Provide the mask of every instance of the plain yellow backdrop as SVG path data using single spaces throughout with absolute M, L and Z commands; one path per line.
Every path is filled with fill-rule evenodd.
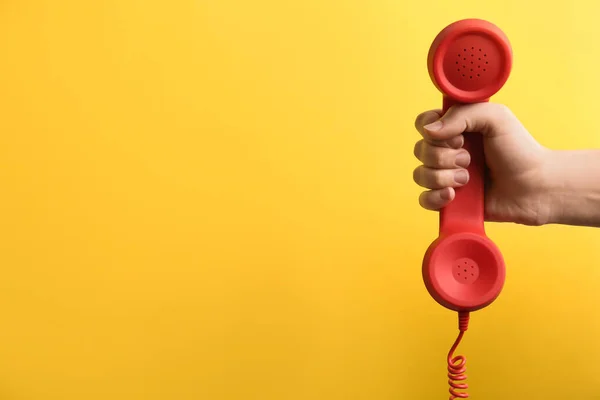
M 0 13 L 0 400 L 192 399 L 229 400 L 447 399 L 445 355 L 456 334 L 456 316 L 431 300 L 422 283 L 420 270 L 423 253 L 437 234 L 437 215 L 418 208 L 419 189 L 412 181 L 415 115 L 442 103 L 426 72 L 426 51 L 437 32 L 449 23 L 467 16 L 488 19 L 501 27 L 512 41 L 515 68 L 507 84 L 494 100 L 509 105 L 541 143 L 554 148 L 600 147 L 597 94 L 600 90 L 599 2 L 498 1 L 208 0 L 151 1 L 147 0 L 3 0 Z M 557 226 L 537 228 L 490 223 L 486 230 L 504 253 L 508 268 L 505 290 L 494 304 L 474 315 L 461 352 L 467 355 L 472 399 L 600 399 L 600 230 Z

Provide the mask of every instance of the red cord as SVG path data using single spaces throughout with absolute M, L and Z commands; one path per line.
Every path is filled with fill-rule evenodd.
M 466 389 L 468 389 L 468 384 L 464 383 L 460 383 L 467 379 L 466 370 L 466 358 L 461 355 L 453 357 L 453 355 L 462 339 L 465 332 L 468 328 L 469 318 L 469 312 L 459 312 L 459 333 L 457 338 L 450 350 L 448 354 L 448 382 L 450 386 L 449 390 L 450 394 L 449 400 L 454 400 L 458 398 L 465 399 L 469 397 L 468 393 L 466 393 Z

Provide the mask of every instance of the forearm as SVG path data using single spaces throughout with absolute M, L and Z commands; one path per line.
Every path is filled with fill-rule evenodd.
M 552 215 L 549 223 L 568 225 L 600 227 L 600 150 L 568 150 L 564 151 L 552 151 L 547 164 L 545 181 L 547 182 L 549 199 L 552 205 Z

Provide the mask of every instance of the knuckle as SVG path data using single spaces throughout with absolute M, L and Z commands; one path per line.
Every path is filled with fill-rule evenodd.
M 442 188 L 447 186 L 451 186 L 452 180 L 450 177 L 452 172 L 448 170 L 433 170 L 430 178 L 433 186 L 437 188 Z
M 443 187 L 445 184 L 447 179 L 446 178 L 447 173 L 446 175 L 443 171 L 432 171 L 430 178 L 431 183 L 437 187 Z
M 429 110 L 421 113 L 415 118 L 414 124 L 415 128 L 420 132 L 425 124 L 432 122 L 439 118 L 441 116 L 439 111 L 435 110 Z
M 425 112 L 418 114 L 416 118 L 415 117 L 414 125 L 416 129 L 420 129 L 422 127 L 422 123 L 423 119 L 426 114 L 426 112 Z
M 422 151 L 423 140 L 420 140 L 416 142 L 414 146 L 413 153 L 416 158 L 420 160 Z
M 417 166 L 413 171 L 413 180 L 418 184 L 422 183 L 421 182 L 421 176 L 422 166 Z
M 446 165 L 447 164 L 446 160 L 448 159 L 447 151 L 444 151 L 447 149 L 441 148 L 435 148 L 435 150 L 432 150 L 431 159 L 434 166 L 438 167 L 442 167 Z
M 428 199 L 428 197 L 430 193 L 426 192 L 422 192 L 419 197 L 418 200 L 419 204 L 422 208 L 429 209 L 430 209 Z
M 453 150 L 449 148 L 443 147 L 430 146 L 426 151 L 427 153 L 427 159 L 429 166 L 437 168 L 447 168 L 451 167 L 453 163 L 451 162 Z

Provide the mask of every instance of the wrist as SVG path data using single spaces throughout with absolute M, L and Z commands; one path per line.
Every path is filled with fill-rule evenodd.
M 559 164 L 566 162 L 564 155 L 561 151 L 546 149 L 542 168 L 539 191 L 541 197 L 546 205 L 547 213 L 546 219 L 542 225 L 555 224 L 563 224 L 567 216 L 565 212 L 565 195 L 567 179 L 563 169 Z
M 548 150 L 546 154 L 541 182 L 543 197 L 547 200 L 548 216 L 546 224 L 554 224 L 588 226 L 600 226 L 600 152 L 595 150 Z

